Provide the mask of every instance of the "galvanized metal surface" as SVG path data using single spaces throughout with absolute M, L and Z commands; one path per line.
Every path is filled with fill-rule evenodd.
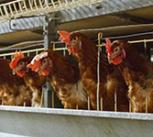
M 90 111 L 76 110 L 67 110 L 55 109 L 41 108 L 37 108 L 8 107 L 0 106 L 0 123 L 4 123 L 0 125 L 0 132 L 6 133 L 10 133 L 19 135 L 37 137 L 94 137 L 150 137 L 153 135 L 152 125 L 153 123 L 153 114 L 142 114 L 111 112 Z
M 120 12 L 131 10 L 139 8 L 148 7 L 153 6 L 153 0 L 121 0 L 104 0 L 100 3 L 101 2 L 88 6 L 84 6 L 71 9 L 67 10 L 65 10 L 61 11 L 62 22 L 70 21 L 75 20 L 97 16 L 110 14 Z
M 136 0 L 88 0 L 62 0 L 55 1 L 53 0 L 38 0 L 40 1 L 35 0 L 31 1 L 32 0 L 16 0 L 5 4 L 1 4 L 0 7 L 0 18 L 1 20 L 6 19 L 8 20 L 12 18 L 16 18 L 26 16 L 35 16 L 42 15 L 55 12 L 60 11 L 63 13 L 63 18 L 68 21 L 69 20 L 78 19 L 87 17 L 103 15 L 106 14 L 116 12 L 138 8 L 140 8 L 148 6 L 153 6 L 153 1 L 151 0 L 144 1 Z M 71 14 L 74 13 L 76 14 Z
M 44 22 L 45 20 L 44 16 L 39 16 L 37 17 L 24 18 L 18 19 L 13 19 L 10 21 L 8 21 L 0 23 L 0 34 L 13 32 L 16 31 L 21 30 L 34 29 L 34 28 L 36 29 L 42 27 L 43 27 Z
M 138 9 L 142 8 L 142 10 L 145 10 L 146 7 L 150 8 L 152 7 L 153 9 L 153 0 L 142 1 L 138 0 L 101 0 L 101 2 L 95 0 L 92 4 L 89 3 L 74 7 L 69 7 L 68 9 L 64 8 L 63 9 L 56 12 L 58 16 L 56 17 L 59 17 L 55 19 L 60 19 L 59 21 L 60 23 L 64 23 L 77 20 L 100 16 L 114 14 L 121 12 L 124 12 L 136 9 Z M 14 19 L 10 22 L 8 21 L 4 22 L 4 21 L 0 23 L 0 34 L 11 32 L 14 30 L 32 29 L 35 28 L 42 27 L 44 23 L 44 17 L 42 16 L 35 16 L 37 17 L 24 18 L 18 19 Z M 119 17 L 123 20 L 127 20 L 127 22 L 129 22 L 129 18 L 127 16 L 127 19 Z M 149 12 L 148 15 L 153 14 Z M 11 26 L 12 28 L 9 27 Z
M 17 135 L 13 134 L 3 133 L 0 132 L 0 137 L 29 137 L 27 136 Z
M 102 2 L 102 0 L 65 0 L 57 0 L 59 1 L 53 0 L 19 0 L 15 0 L 4 4 L 0 4 L 0 19 L 3 20 L 8 20 L 12 18 L 17 18 L 25 16 L 31 16 L 42 15 L 59 11 L 72 8 L 78 7 L 86 5 L 90 5 L 98 2 Z

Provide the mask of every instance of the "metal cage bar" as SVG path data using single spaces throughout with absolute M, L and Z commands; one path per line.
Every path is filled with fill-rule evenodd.
M 0 5 L 0 11 L 3 11 L 4 8 L 4 14 L 0 14 L 0 19 L 3 20 L 9 20 L 11 18 L 16 18 L 26 16 L 32 16 L 36 15 L 41 12 L 42 13 L 46 14 L 46 10 L 47 8 L 47 12 L 50 13 L 62 10 L 65 10 L 71 8 L 75 8 L 79 6 L 88 5 L 102 1 L 103 0 L 78 0 L 74 1 L 68 0 L 61 1 L 61 0 L 56 1 L 54 0 L 49 1 L 43 0 L 36 1 L 36 0 L 16 0 L 11 2 L 3 4 Z M 27 8 L 28 7 L 30 8 Z M 13 10 L 14 9 L 16 10 Z M 12 12 L 13 11 L 15 12 Z
M 51 41 L 52 47 L 54 51 L 62 51 L 64 52 L 68 49 L 65 47 L 58 47 L 58 44 L 62 42 L 55 42 Z M 40 52 L 44 50 L 46 48 L 36 48 L 38 49 L 22 50 L 22 52 L 27 54 L 28 57 L 32 52 L 38 54 L 38 52 Z M 143 41 L 148 42 L 153 42 L 153 39 L 146 39 L 148 40 L 144 39 L 146 40 L 129 41 L 130 43 L 134 43 L 145 42 Z M 6 53 L 0 54 L 0 57 L 3 57 L 4 59 L 8 56 L 11 56 L 15 53 L 13 52 L 9 52 L 11 53 Z M 114 105 L 115 111 L 117 111 L 117 92 L 116 90 L 114 96 L 114 100 L 115 104 Z M 36 46 L 39 42 L 42 46 L 43 40 L 39 40 L 41 41 L 27 42 L 24 43 L 25 45 L 25 43 L 31 45 L 31 43 L 34 44 L 35 42 Z M 103 109 L 103 100 L 104 99 L 100 98 L 100 102 L 99 103 L 101 104 L 99 104 L 101 112 Z M 55 105 L 54 102 L 55 104 L 53 97 L 54 99 L 54 94 L 53 92 L 52 99 L 52 107 L 55 107 Z M 147 106 L 148 102 L 148 98 L 146 96 L 146 113 L 148 112 L 148 108 Z M 90 101 L 88 96 L 88 110 L 92 109 L 90 107 Z M 131 105 L 130 101 L 129 104 L 129 111 L 132 112 Z M 19 46 L 19 44 L 17 44 L 12 46 L 11 45 L 11 49 L 13 46 L 13 48 Z M 79 109 L 77 105 L 76 107 L 78 109 Z M 22 44 L 20 45 L 23 45 L 23 42 Z

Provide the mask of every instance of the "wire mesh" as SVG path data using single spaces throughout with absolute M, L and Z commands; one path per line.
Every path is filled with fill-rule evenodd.
M 61 42 L 54 42 L 52 41 L 51 43 L 53 50 L 58 52 L 61 51 L 62 51 L 63 55 L 66 56 L 66 53 L 67 49 L 65 45 L 60 47 L 59 44 L 61 44 Z M 44 48 L 34 48 L 36 49 L 22 50 L 23 54 L 24 53 L 28 56 L 32 55 L 30 54 L 32 53 L 37 54 L 41 52 L 42 51 L 44 51 Z M 118 111 L 117 104 L 118 104 L 117 99 L 118 101 L 117 96 L 117 91 L 115 91 L 114 98 L 114 111 Z M 8 53 L 4 53 L 0 54 L 0 58 L 1 57 L 5 59 L 9 57 L 11 58 L 14 53 L 15 52 L 12 52 Z M 37 44 L 41 44 L 40 45 L 44 42 L 42 41 L 37 41 L 33 42 L 25 42 L 24 44 L 29 44 L 33 46 L 31 47 L 37 46 Z M 153 39 L 151 39 L 145 40 L 147 39 L 143 40 L 130 41 L 130 43 L 136 43 L 143 42 L 147 43 L 148 42 L 152 42 L 153 40 Z M 99 103 L 99 110 L 103 111 L 103 110 L 104 105 L 103 107 L 104 102 L 102 101 L 104 101 L 102 97 L 101 96 Z M 20 50 L 20 44 L 15 44 L 17 45 L 10 46 L 10 47 L 6 49 L 3 50 L 6 51 L 10 49 L 15 49 L 13 48 L 19 47 Z M 53 92 L 52 97 L 52 108 L 55 108 L 55 102 L 56 104 L 54 97 L 56 96 Z M 147 114 L 148 110 L 148 99 L 146 96 L 145 103 L 145 111 Z M 91 104 L 89 96 L 88 99 L 88 110 L 91 110 Z M 129 103 L 129 112 L 130 112 L 134 111 L 132 109 L 132 105 L 130 100 Z M 76 105 L 76 109 L 79 109 L 78 105 Z M 22 44 L 21 42 L 21 46 L 23 46 L 23 42 Z M 101 47 L 101 43 L 99 43 L 100 45 Z M 3 105 L 3 102 L 2 103 Z
M 41 15 L 44 14 L 55 12 L 62 10 L 65 10 L 70 8 L 74 8 L 80 6 L 86 5 L 90 5 L 94 3 L 100 2 L 102 0 L 74 0 L 76 1 L 68 0 L 16 0 L 11 2 L 3 4 L 0 5 L 0 19 L 3 20 L 8 20 L 12 18 L 16 18 L 26 16 L 33 16 L 41 14 Z

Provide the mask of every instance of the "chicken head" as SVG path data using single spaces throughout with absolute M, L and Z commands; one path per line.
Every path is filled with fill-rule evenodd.
M 107 38 L 106 40 L 106 44 L 105 45 L 107 54 L 108 60 L 110 64 L 118 65 L 121 64 L 126 57 L 126 53 L 123 47 L 124 43 L 125 42 L 117 40 L 111 43 L 110 39 Z
M 64 31 L 58 31 L 58 33 L 60 36 L 60 40 L 65 43 L 68 49 L 69 54 L 72 55 L 77 56 L 75 57 L 79 58 L 79 54 L 81 50 L 81 44 L 82 46 L 81 38 L 82 34 L 78 33 L 72 33 Z
M 48 52 L 41 52 L 40 54 L 36 55 L 33 59 L 30 64 L 27 65 L 27 67 L 32 69 L 32 71 L 36 72 L 41 76 L 47 76 L 51 73 L 52 67 L 52 62 L 50 58 L 48 56 Z
M 9 65 L 13 72 L 13 74 L 15 74 L 20 77 L 24 77 L 26 73 L 26 71 L 27 67 L 26 69 L 27 61 L 23 59 L 25 58 L 23 53 L 22 52 L 18 52 L 16 53 L 15 54 Z

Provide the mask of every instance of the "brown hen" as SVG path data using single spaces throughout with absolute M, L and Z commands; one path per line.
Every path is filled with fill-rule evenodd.
M 88 37 L 80 33 L 74 33 L 70 34 L 70 33 L 63 31 L 59 31 L 61 41 L 65 42 L 67 46 L 69 53 L 76 57 L 79 63 L 80 72 L 82 83 L 83 81 L 83 86 L 89 97 L 91 104 L 92 109 L 97 109 L 97 49 L 96 44 L 91 41 Z M 100 98 L 103 100 L 101 106 L 102 107 L 103 105 L 103 110 L 107 111 L 111 111 L 115 110 L 115 100 L 114 95 L 116 91 L 117 97 L 117 110 L 120 111 L 128 111 L 128 105 L 127 92 L 127 88 L 118 70 L 108 63 L 106 56 L 103 53 L 101 57 L 100 68 L 100 84 L 99 89 L 100 87 L 99 94 Z
M 29 66 L 32 70 L 39 73 L 41 75 L 50 77 L 49 78 L 49 80 L 51 84 L 55 90 L 56 93 L 59 98 L 64 106 L 64 108 L 73 108 L 73 109 L 77 108 L 82 109 L 86 109 L 87 107 L 87 98 L 86 94 L 82 88 L 80 80 L 79 73 L 78 65 L 74 63 L 73 63 L 67 58 L 58 53 L 51 50 L 45 52 L 43 52 L 36 56 L 35 57 Z
M 131 111 L 136 112 L 153 112 L 153 99 L 152 101 L 153 93 L 153 73 L 152 66 L 142 54 L 138 53 L 138 51 L 134 49 L 131 45 L 124 41 L 121 41 L 117 40 L 112 43 L 111 42 L 108 38 L 106 41 L 106 46 L 108 55 L 108 59 L 110 63 L 117 65 L 118 68 L 122 74 L 126 83 L 128 86 L 128 96 L 130 100 L 131 104 Z
M 23 80 L 13 75 L 12 76 L 12 72 L 9 66 L 9 62 L 5 59 L 0 59 L 0 66 L 3 66 L 0 69 L 0 93 L 1 103 L 4 105 L 13 105 L 24 106 L 22 105 L 30 106 L 31 104 L 31 96 L 30 89 L 27 87 L 26 86 Z
M 17 74 L 18 77 L 23 78 L 25 83 L 27 87 L 29 87 L 32 93 L 32 106 L 35 107 L 40 107 L 42 106 L 42 102 L 41 98 L 42 94 L 42 87 L 45 83 L 45 77 L 40 76 L 36 73 L 30 70 L 27 66 L 31 61 L 33 57 L 24 57 L 23 53 L 19 52 L 20 53 L 16 53 L 10 64 L 10 66 L 12 70 L 15 74 Z

